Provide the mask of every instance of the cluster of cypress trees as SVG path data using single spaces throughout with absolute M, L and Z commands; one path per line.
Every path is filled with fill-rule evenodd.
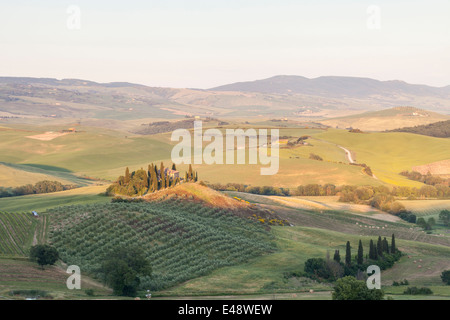
M 346 247 L 345 258 L 342 263 L 339 250 L 335 250 L 333 259 L 332 261 L 327 253 L 326 259 L 320 258 L 310 258 L 305 263 L 304 271 L 307 276 L 320 281 L 324 280 L 329 281 L 334 281 L 345 276 L 352 276 L 360 279 L 364 278 L 364 271 L 371 265 L 376 264 L 382 270 L 392 267 L 397 260 L 403 255 L 396 247 L 394 234 L 393 233 L 390 247 L 386 238 L 382 239 L 380 235 L 376 245 L 371 239 L 369 255 L 365 255 L 361 239 L 359 242 L 357 255 L 353 257 L 350 242 L 347 240 Z
M 390 246 L 385 236 L 383 241 L 379 235 L 376 245 L 373 240 L 370 240 L 369 253 L 366 257 L 371 260 L 378 260 L 387 254 L 387 255 L 391 254 L 394 255 L 399 252 L 396 247 L 395 240 L 395 236 L 393 233 L 392 236 L 391 244 Z M 358 251 L 356 257 L 356 261 L 357 265 L 363 265 L 364 261 L 364 249 L 361 240 L 359 240 Z M 346 248 L 345 261 L 345 265 L 349 267 L 352 263 L 351 245 L 349 241 L 347 241 Z M 333 256 L 334 261 L 340 263 L 341 259 L 339 250 L 335 250 L 334 257 Z
M 169 188 L 181 183 L 180 177 L 174 177 L 166 173 L 163 162 L 162 161 L 159 168 L 155 165 L 153 163 L 149 165 L 147 170 L 141 169 L 130 173 L 128 166 L 125 171 L 125 175 L 118 178 L 118 180 L 107 189 L 107 193 L 110 195 L 118 194 L 130 196 L 141 196 L 148 193 L 152 193 L 162 189 Z M 189 165 L 189 169 L 185 175 L 184 182 L 198 181 L 198 173 L 193 171 L 191 165 Z M 176 171 L 176 165 L 172 164 L 172 170 Z

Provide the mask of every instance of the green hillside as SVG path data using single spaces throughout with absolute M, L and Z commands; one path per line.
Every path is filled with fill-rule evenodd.
M 343 146 L 348 149 L 356 155 L 355 159 L 359 163 L 366 163 L 377 177 L 384 182 L 396 185 L 413 185 L 413 183 L 409 182 L 398 174 L 402 171 L 409 170 L 414 166 L 421 165 L 450 158 L 450 140 L 446 139 L 429 137 L 405 133 L 364 133 L 366 134 L 352 133 L 341 130 L 327 130 L 329 131 L 316 135 L 315 137 Z
M 32 244 L 36 229 L 39 223 L 36 218 L 32 217 L 31 213 L 16 213 L 0 212 L 0 255 L 25 255 L 28 249 Z
M 144 250 L 153 270 L 152 279 L 142 279 L 144 286 L 154 290 L 165 288 L 193 278 L 205 275 L 218 268 L 238 264 L 275 250 L 271 236 L 262 225 L 247 219 L 238 217 L 224 210 L 202 207 L 196 204 L 183 202 L 165 202 L 136 204 L 119 203 L 63 207 L 53 209 L 48 212 L 51 226 L 49 241 L 55 246 L 66 263 L 78 265 L 84 270 L 93 273 L 107 255 L 121 246 L 138 246 Z
M 0 131 L 0 148 L 3 152 L 0 156 L 0 161 L 18 164 L 25 164 L 43 168 L 50 168 L 55 171 L 70 172 L 88 176 L 98 177 L 97 172 L 102 170 L 153 161 L 170 157 L 171 145 L 143 136 L 128 136 L 117 131 L 84 127 L 77 128 L 79 132 L 59 137 L 49 141 L 44 141 L 27 138 L 29 136 L 45 132 L 49 128 L 43 129 L 36 126 L 33 133 L 19 128 L 4 131 Z
M 26 211 L 30 212 L 33 210 L 40 212 L 44 212 L 48 209 L 65 205 L 100 203 L 110 202 L 110 198 L 101 194 L 106 191 L 106 186 L 89 186 L 65 191 L 45 194 L 40 194 L 28 195 L 17 197 L 0 198 L 0 209 L 11 212 L 21 212 Z

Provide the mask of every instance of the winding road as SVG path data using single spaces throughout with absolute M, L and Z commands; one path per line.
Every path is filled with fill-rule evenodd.
M 355 162 L 352 157 L 351 152 L 347 149 L 339 145 L 337 145 L 337 146 L 345 151 L 349 162 L 351 163 L 355 163 Z

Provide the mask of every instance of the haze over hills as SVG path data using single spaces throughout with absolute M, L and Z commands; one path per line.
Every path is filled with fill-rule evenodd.
M 380 81 L 366 78 L 344 77 L 322 77 L 313 79 L 297 76 L 277 76 L 268 79 L 231 84 L 206 90 L 198 89 L 149 87 L 144 85 L 122 82 L 104 83 L 75 79 L 26 78 L 0 77 L 0 119 L 4 120 L 8 117 L 31 118 L 64 118 L 126 120 L 135 120 L 148 118 L 159 119 L 175 119 L 196 115 L 204 117 L 229 118 L 277 118 L 284 117 L 314 120 L 357 114 L 367 111 L 375 111 L 402 106 L 409 106 L 450 115 L 450 86 L 439 88 L 429 86 L 409 84 L 401 81 Z
M 368 131 L 378 131 L 389 130 L 420 125 L 435 123 L 445 120 L 450 119 L 450 116 L 434 112 L 412 107 L 395 107 L 388 109 L 364 113 L 342 117 L 333 118 L 320 121 L 322 124 L 338 128 L 348 128 L 350 127 Z
M 441 88 L 415 84 L 409 84 L 405 82 L 396 80 L 390 81 L 381 81 L 368 78 L 333 76 L 324 76 L 311 79 L 301 76 L 279 75 L 267 79 L 245 82 L 240 82 L 221 86 L 209 89 L 213 91 L 227 91 L 250 92 L 285 94 L 301 94 L 334 97 L 367 97 L 373 95 L 390 95 L 395 94 L 423 96 L 446 98 L 450 98 L 450 85 Z

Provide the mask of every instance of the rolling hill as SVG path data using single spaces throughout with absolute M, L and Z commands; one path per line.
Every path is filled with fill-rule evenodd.
M 320 121 L 321 123 L 332 127 L 341 128 L 346 128 L 350 127 L 360 129 L 364 131 L 379 131 L 390 130 L 398 132 L 410 132 L 414 133 L 412 130 L 408 131 L 407 128 L 399 129 L 398 128 L 425 125 L 431 126 L 430 124 L 443 120 L 450 119 L 450 116 L 426 110 L 413 107 L 395 107 L 393 108 L 342 117 L 333 118 Z
M 348 96 L 355 97 L 365 97 L 373 95 L 390 94 L 394 94 L 426 96 L 445 98 L 450 97 L 450 86 L 439 88 L 422 85 L 411 84 L 401 81 L 381 81 L 368 78 L 329 76 L 324 76 L 312 79 L 300 76 L 279 75 L 266 79 L 246 82 L 242 82 L 220 86 L 210 89 L 213 91 L 227 91 L 250 92 L 285 94 L 297 94 L 314 95 L 318 96 L 325 95 L 332 97 L 344 97 Z
M 441 121 L 423 125 L 419 125 L 414 127 L 407 127 L 396 129 L 390 131 L 397 132 L 406 132 L 424 135 L 443 138 L 450 138 L 450 120 L 446 121 Z
M 43 118 L 56 120 L 65 118 L 82 119 L 133 120 L 149 118 L 158 119 L 179 119 L 186 116 L 221 117 L 233 118 L 240 117 L 292 117 L 308 119 L 316 119 L 320 117 L 334 117 L 345 114 L 351 114 L 405 105 L 409 105 L 446 113 L 450 112 L 450 86 L 442 88 L 410 84 L 400 81 L 380 81 L 366 78 L 346 77 L 323 77 L 312 79 L 296 76 L 277 76 L 269 79 L 226 85 L 210 89 L 162 88 L 122 82 L 108 83 L 100 83 L 84 80 L 70 79 L 10 78 L 6 77 L 0 78 L 0 121 L 10 122 L 17 118 L 30 120 Z

